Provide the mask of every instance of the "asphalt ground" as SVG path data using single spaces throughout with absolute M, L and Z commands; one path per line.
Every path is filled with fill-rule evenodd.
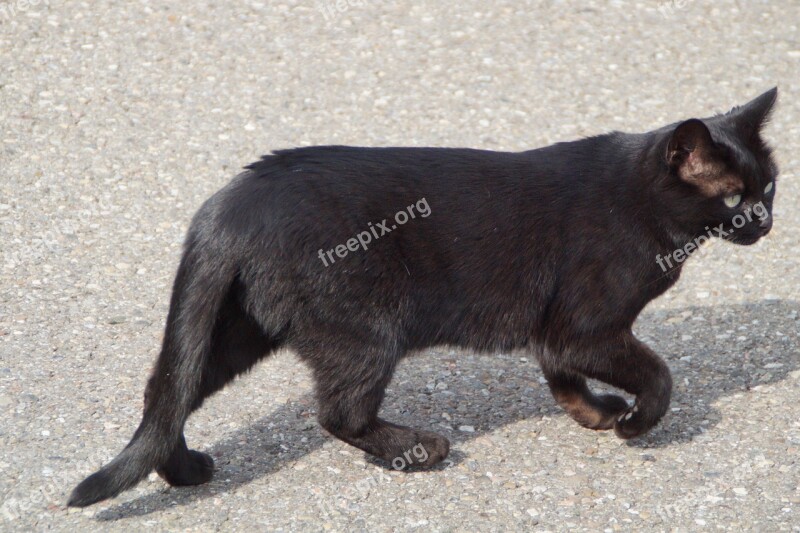
M 0 530 L 75 531 L 294 531 L 731 530 L 788 531 L 800 529 L 800 410 L 799 128 L 800 3 L 789 1 L 701 1 L 405 2 L 187 2 L 17 0 L 0 7 Z M 272 149 L 314 144 L 453 146 L 516 151 L 612 130 L 645 131 L 679 119 L 725 111 L 776 85 L 780 87 L 780 102 L 766 133 L 782 169 L 770 237 L 750 248 L 715 242 L 688 263 L 679 284 L 644 310 L 635 331 L 669 362 L 676 383 L 670 414 L 652 433 L 631 443 L 581 428 L 556 406 L 535 363 L 523 354 L 477 355 L 442 349 L 403 362 L 390 388 L 382 413 L 386 419 L 444 433 L 453 441 L 451 461 L 429 472 L 400 473 L 327 436 L 316 423 L 308 371 L 290 352 L 276 356 L 208 402 L 186 425 L 189 446 L 212 453 L 218 469 L 210 485 L 172 490 L 154 475 L 118 498 L 82 510 L 64 507 L 72 486 L 121 451 L 138 423 L 145 381 L 157 353 L 184 232 L 195 209 L 245 165 Z

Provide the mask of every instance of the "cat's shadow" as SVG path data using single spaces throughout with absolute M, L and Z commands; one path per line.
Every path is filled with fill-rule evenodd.
M 671 412 L 647 436 L 629 441 L 628 445 L 646 448 L 670 446 L 691 440 L 715 426 L 723 416 L 712 404 L 720 398 L 748 391 L 751 387 L 781 381 L 800 366 L 800 303 L 788 300 L 776 300 L 736 306 L 695 307 L 666 311 L 645 312 L 638 320 L 634 331 L 669 362 L 675 383 Z M 466 458 L 458 444 L 520 420 L 538 417 L 568 417 L 556 405 L 533 358 L 521 354 L 498 356 L 465 354 L 445 350 L 406 359 L 398 369 L 381 412 L 389 420 L 442 433 L 454 444 L 449 459 L 456 463 Z M 321 447 L 330 438 L 314 423 L 310 395 L 284 405 L 247 428 L 235 432 L 206 451 L 215 457 L 217 470 L 211 483 L 197 487 L 164 489 L 98 512 L 96 519 L 106 521 L 144 515 L 230 491 L 291 464 Z

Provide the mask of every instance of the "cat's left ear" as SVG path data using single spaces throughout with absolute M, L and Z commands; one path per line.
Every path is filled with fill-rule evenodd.
M 778 90 L 776 86 L 769 90 L 744 105 L 731 110 L 728 115 L 735 125 L 738 131 L 747 139 L 758 133 L 767 121 L 771 113 L 778 96 Z
M 673 131 L 667 146 L 666 159 L 668 164 L 675 169 L 680 177 L 686 181 L 693 182 L 699 181 L 715 166 L 716 160 L 714 156 L 714 144 L 709 129 L 702 120 L 694 118 L 680 123 Z

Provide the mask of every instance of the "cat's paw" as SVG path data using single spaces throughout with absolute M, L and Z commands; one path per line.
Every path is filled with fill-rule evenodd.
M 398 470 L 405 470 L 411 468 L 425 468 L 430 467 L 439 463 L 445 459 L 449 453 L 450 444 L 448 439 L 438 434 L 431 432 L 419 430 L 413 430 L 415 444 L 397 455 L 391 459 L 392 467 Z
M 633 406 L 627 409 L 619 415 L 614 426 L 615 435 L 623 439 L 632 439 L 645 433 L 654 425 L 646 420 L 637 402 Z
M 173 457 L 171 462 L 164 466 L 156 470 L 160 477 L 172 486 L 187 486 L 203 484 L 211 480 L 214 468 L 214 461 L 210 455 L 194 450 L 187 450 L 188 453 L 182 455 L 177 462 Z
M 590 429 L 599 430 L 608 430 L 614 428 L 618 418 L 623 415 L 629 408 L 629 404 L 623 397 L 613 394 L 603 394 L 595 396 L 593 403 L 595 410 L 594 416 L 591 420 L 592 424 L 581 424 Z

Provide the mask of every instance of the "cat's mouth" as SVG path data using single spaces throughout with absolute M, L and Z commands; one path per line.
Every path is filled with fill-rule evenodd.
M 740 245 L 752 245 L 768 234 L 772 228 L 772 216 L 761 219 L 755 220 L 751 223 L 740 226 L 732 225 L 725 226 L 723 230 L 716 229 L 717 233 L 716 236 L 720 237 L 725 240 Z
M 737 234 L 732 234 L 725 239 L 735 244 L 742 245 L 751 245 L 759 241 L 763 237 L 769 233 L 770 229 L 768 228 L 757 233 L 743 234 L 745 233 Z

